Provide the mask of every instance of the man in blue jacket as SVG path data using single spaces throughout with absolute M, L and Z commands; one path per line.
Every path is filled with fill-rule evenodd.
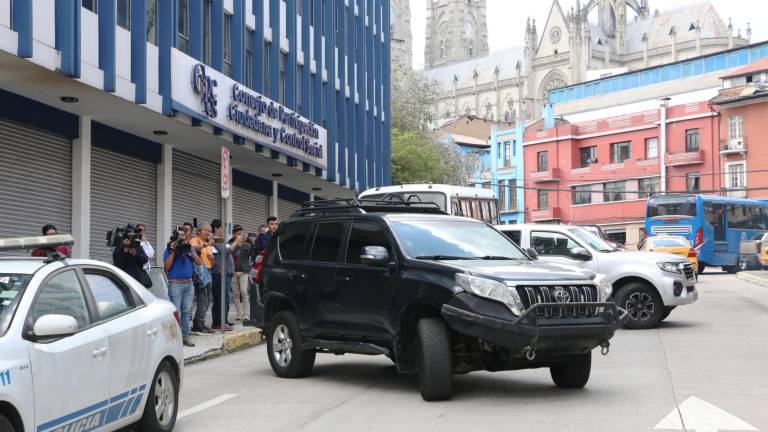
M 273 216 L 267 217 L 267 231 L 259 235 L 257 239 L 256 246 L 256 252 L 258 253 L 266 249 L 272 237 L 277 230 L 278 224 L 277 217 Z

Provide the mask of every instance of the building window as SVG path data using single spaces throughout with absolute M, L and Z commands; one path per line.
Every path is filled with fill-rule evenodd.
M 92 12 L 97 13 L 98 7 L 98 5 L 97 1 L 99 0 L 82 0 L 82 7 L 86 8 Z
M 657 136 L 652 138 L 648 138 L 645 140 L 646 150 L 646 159 L 654 159 L 658 158 L 658 140 Z
M 736 163 L 734 164 L 727 164 L 726 167 L 726 186 L 731 189 L 741 189 L 746 187 L 746 172 L 744 163 Z
M 286 66 L 287 56 L 281 52 L 279 58 L 279 103 L 285 106 L 286 86 Z
M 631 142 L 623 142 L 611 144 L 611 163 L 614 164 L 622 163 L 626 160 L 631 159 Z
M 146 41 L 154 45 L 157 45 L 157 0 L 147 0 L 145 5 L 146 5 L 147 32 L 147 36 Z
M 264 92 L 264 96 L 269 97 L 271 91 L 270 87 L 269 68 L 269 53 L 270 47 L 268 43 L 264 48 L 263 55 L 263 72 L 264 80 L 263 84 Z
M 739 139 L 743 138 L 743 116 L 728 116 L 728 122 L 729 140 Z
M 572 189 L 572 201 L 574 205 L 578 205 L 591 204 L 592 192 L 592 185 L 585 185 L 583 186 L 574 186 Z
M 185 53 L 189 54 L 189 17 L 188 0 L 178 0 L 178 21 L 177 25 L 178 43 L 178 49 Z
M 507 142 L 504 144 L 505 150 L 505 166 L 507 167 L 511 167 L 512 149 L 511 142 Z
M 546 190 L 539 190 L 538 192 L 537 190 L 538 196 L 538 209 L 541 210 L 545 210 L 549 208 L 548 203 L 548 191 Z
M 690 130 L 686 130 L 686 152 L 699 152 L 699 129 L 692 129 Z
M 538 172 L 547 171 L 548 169 L 548 155 L 547 151 L 537 152 L 537 170 Z
M 598 159 L 598 151 L 597 146 L 592 146 L 590 147 L 580 148 L 580 161 L 581 167 L 587 167 L 588 165 L 597 163 Z
M 509 210 L 513 210 L 517 209 L 516 201 L 517 195 L 517 184 L 515 179 L 511 179 L 513 180 L 508 180 L 509 186 L 509 198 L 510 204 L 508 208 Z
M 692 193 L 697 193 L 701 191 L 700 184 L 700 175 L 697 173 L 687 173 L 686 176 L 686 188 L 687 192 Z
M 224 42 L 223 65 L 223 73 L 231 78 L 232 74 L 232 48 L 231 43 L 232 39 L 231 30 L 231 26 L 232 16 L 228 14 L 224 14 Z
M 625 181 L 620 181 L 616 182 L 604 183 L 604 202 L 610 202 L 621 201 L 625 200 L 625 195 L 626 185 Z
M 314 27 L 315 23 L 315 12 L 314 14 L 315 8 L 315 1 L 317 0 L 309 0 L 309 14 L 308 12 L 309 20 L 309 25 Z
M 659 191 L 659 177 L 654 177 L 648 178 L 639 179 L 638 184 L 639 195 L 638 198 L 641 199 L 649 198 Z
M 130 0 L 117 0 L 116 5 L 116 21 L 117 25 L 127 30 L 130 30 Z
M 247 29 L 246 32 L 246 39 L 245 62 L 245 83 L 248 88 L 253 88 L 253 49 L 254 31 Z
M 211 42 L 212 26 L 212 0 L 203 0 L 203 63 L 210 65 L 211 63 Z
M 506 211 L 508 207 L 507 206 L 506 201 L 507 189 L 507 185 L 508 181 L 506 180 L 500 180 L 499 183 L 499 200 L 500 206 L 502 211 Z

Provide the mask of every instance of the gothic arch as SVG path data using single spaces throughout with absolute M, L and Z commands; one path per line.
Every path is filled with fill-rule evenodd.
M 549 91 L 557 89 L 564 87 L 568 85 L 567 77 L 564 73 L 557 69 L 553 69 L 548 73 L 541 82 L 539 92 L 539 96 L 541 101 L 547 101 Z

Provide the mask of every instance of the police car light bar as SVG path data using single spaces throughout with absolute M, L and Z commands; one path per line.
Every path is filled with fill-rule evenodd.
M 74 238 L 69 234 L 57 234 L 59 235 L 24 237 L 0 239 L 0 251 L 17 250 L 26 250 L 46 248 L 50 248 L 52 249 L 61 246 L 70 246 L 74 244 Z

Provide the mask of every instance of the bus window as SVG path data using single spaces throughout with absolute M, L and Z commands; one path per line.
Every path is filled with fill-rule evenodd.
M 473 199 L 472 201 L 471 199 L 472 209 L 472 217 L 476 219 L 480 219 L 482 218 L 482 214 L 479 200 L 475 199 Z
M 706 222 L 713 227 L 715 236 L 714 241 L 725 241 L 725 204 L 716 204 L 708 202 L 704 204 Z
M 460 204 L 459 204 L 458 200 L 454 198 L 451 202 L 452 202 L 452 214 L 457 216 L 461 216 L 463 213 L 461 210 Z
M 471 217 L 472 213 L 471 214 L 471 209 L 470 202 L 467 200 L 461 200 L 462 215 L 466 217 Z
M 482 216 L 482 220 L 488 222 L 490 221 L 490 219 L 489 202 L 485 200 L 484 200 L 480 202 L 481 206 Z
M 696 203 L 694 197 L 653 197 L 647 204 L 648 211 L 647 217 L 670 216 L 696 216 Z
M 497 201 L 495 200 L 491 200 L 490 203 L 491 218 L 491 222 L 494 224 L 498 224 L 499 219 L 498 216 L 498 212 Z

